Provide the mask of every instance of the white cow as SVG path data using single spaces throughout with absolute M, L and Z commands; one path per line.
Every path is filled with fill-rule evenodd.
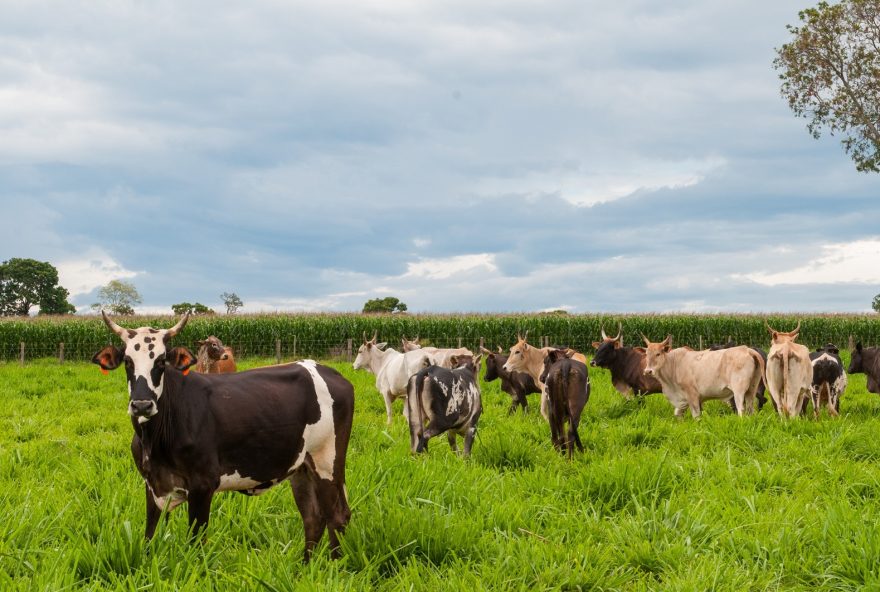
M 668 336 L 663 342 L 652 343 L 643 335 L 646 345 L 646 357 L 645 374 L 656 378 L 661 384 L 663 394 L 675 409 L 675 416 L 680 418 L 689 407 L 694 419 L 701 415 L 703 401 L 709 399 L 729 399 L 732 395 L 740 416 L 753 411 L 755 394 L 764 371 L 763 358 L 755 351 L 745 346 L 740 346 L 714 351 L 709 350 L 695 351 L 685 348 L 672 349 L 672 336 Z
M 402 348 L 404 352 L 421 351 L 431 355 L 435 365 L 449 369 L 453 368 L 452 361 L 453 357 L 469 356 L 473 357 L 475 354 L 466 348 L 438 348 L 431 346 L 421 346 L 418 342 L 418 336 L 415 340 L 410 341 L 403 337 L 401 341 Z
M 799 333 L 800 321 L 794 331 L 786 333 L 775 331 L 765 322 L 772 341 L 768 356 L 766 372 L 767 377 L 766 385 L 777 407 L 778 413 L 783 417 L 795 416 L 801 413 L 806 398 L 811 396 L 812 391 L 813 369 L 808 348 L 794 342 Z
M 364 334 L 364 341 L 353 364 L 354 369 L 366 369 L 376 375 L 376 388 L 383 396 L 386 408 L 388 425 L 392 424 L 392 402 L 398 398 L 406 398 L 408 379 L 423 368 L 435 363 L 430 353 L 417 350 L 410 352 L 402 353 L 391 348 L 385 349 L 388 343 L 376 343 L 376 333 L 373 337 L 369 342 Z M 406 405 L 403 414 L 407 415 Z

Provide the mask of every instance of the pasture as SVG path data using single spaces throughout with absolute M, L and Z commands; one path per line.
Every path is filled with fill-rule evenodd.
M 148 546 L 143 541 L 144 491 L 128 450 L 131 437 L 124 372 L 103 376 L 95 365 L 44 360 L 27 364 L 0 363 L 0 582 L 2 590 L 488 590 L 655 590 L 877 589 L 880 579 L 880 398 L 866 392 L 864 375 L 853 375 L 841 403 L 842 417 L 781 421 L 769 405 L 756 416 L 739 419 L 720 403 L 707 403 L 702 420 L 676 420 L 662 394 L 627 403 L 611 388 L 607 372 L 591 367 L 592 394 L 579 431 L 586 450 L 569 462 L 551 447 L 548 426 L 537 412 L 538 396 L 530 395 L 530 415 L 506 416 L 510 400 L 497 383 L 482 383 L 484 412 L 471 459 L 452 455 L 443 437 L 431 441 L 428 454 L 416 457 L 409 453 L 407 428 L 397 401 L 393 426 L 386 428 L 384 407 L 372 375 L 343 363 L 331 363 L 356 385 L 356 412 L 348 460 L 347 482 L 353 517 L 343 542 L 343 560 L 330 562 L 325 541 L 310 565 L 301 565 L 303 528 L 288 486 L 283 484 L 256 498 L 226 492 L 215 497 L 207 541 L 193 546 L 187 542 L 185 507 L 174 511 Z M 241 370 L 272 361 L 244 359 Z

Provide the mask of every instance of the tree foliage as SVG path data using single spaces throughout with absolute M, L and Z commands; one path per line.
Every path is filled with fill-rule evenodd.
M 880 294 L 878 294 L 873 298 L 872 305 L 872 309 L 876 312 L 880 313 Z
M 407 305 L 395 297 L 388 297 L 384 298 L 377 298 L 369 300 L 364 304 L 362 313 L 390 313 L 405 312 L 407 309 Z
M 121 280 L 112 280 L 100 289 L 98 294 L 99 302 L 93 304 L 92 308 L 97 310 L 106 309 L 116 315 L 130 315 L 134 314 L 134 306 L 142 303 L 142 298 L 136 288 L 132 283 Z
M 33 259 L 13 258 L 0 264 L 0 316 L 27 316 L 35 305 L 40 307 L 40 314 L 72 314 L 76 308 L 67 301 L 69 292 L 58 284 L 58 273 L 56 268 L 48 262 L 41 262 Z
M 220 296 L 224 303 L 227 309 L 227 314 L 234 314 L 237 310 L 243 306 L 243 302 L 239 296 L 235 293 L 224 292 Z
M 182 315 L 188 313 L 195 315 L 209 315 L 216 314 L 214 310 L 201 303 L 197 302 L 193 304 L 188 302 L 182 302 L 171 306 L 173 312 L 177 315 Z
M 782 81 L 781 93 L 797 116 L 808 119 L 807 130 L 817 139 L 825 129 L 832 135 L 843 134 L 841 143 L 856 165 L 857 170 L 864 172 L 880 172 L 880 0 L 843 0 L 837 4 L 831 5 L 824 1 L 799 13 L 801 27 L 787 26 L 794 39 L 776 50 L 777 56 L 773 63 Z

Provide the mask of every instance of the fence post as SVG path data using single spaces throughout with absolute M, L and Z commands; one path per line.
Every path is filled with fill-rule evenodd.
M 701 334 L 699 337 L 699 350 L 703 350 L 703 338 Z
M 276 339 L 276 364 L 280 364 L 281 362 L 281 341 L 280 339 Z
M 296 360 L 297 358 L 296 352 L 297 342 L 297 338 L 295 334 L 293 337 L 293 359 Z
M 346 346 L 347 348 L 347 360 L 348 362 L 352 362 L 352 339 L 348 337 Z
M 20 365 L 23 366 L 25 365 L 25 342 L 20 342 Z
M 854 339 L 853 335 L 849 335 L 848 342 L 848 348 L 851 353 L 855 348 Z
M 64 343 L 60 341 L 59 346 L 59 364 L 63 364 L 65 355 L 64 348 Z
M 479 342 L 479 346 L 481 353 L 484 348 L 484 338 L 482 337 L 481 336 Z
M 462 338 L 460 337 L 458 337 L 458 346 L 456 347 L 461 348 L 462 346 Z

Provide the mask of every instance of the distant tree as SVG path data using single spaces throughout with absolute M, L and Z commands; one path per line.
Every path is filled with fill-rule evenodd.
M 243 302 L 237 294 L 224 292 L 220 296 L 224 303 L 227 309 L 227 314 L 234 314 L 239 308 L 243 307 Z
M 824 128 L 832 135 L 841 134 L 843 146 L 861 172 L 880 172 L 880 0 L 843 0 L 832 5 L 822 0 L 815 8 L 805 9 L 798 14 L 802 27 L 786 26 L 794 39 L 778 49 L 773 64 L 782 82 L 781 93 L 796 116 L 808 119 L 807 130 L 817 139 Z
M 405 312 L 407 309 L 407 305 L 394 297 L 388 297 L 384 298 L 379 298 L 368 300 L 364 305 L 362 313 L 390 313 Z
M 58 273 L 56 268 L 48 262 L 41 262 L 33 259 L 13 258 L 0 264 L 0 316 L 27 316 L 33 306 L 40 306 L 40 314 L 69 314 L 75 312 L 75 308 L 67 300 L 69 292 L 58 284 Z
M 173 312 L 177 315 L 182 315 L 188 313 L 196 315 L 208 315 L 215 314 L 214 310 L 198 302 L 194 304 L 187 302 L 182 302 L 171 306 Z
M 142 303 L 142 299 L 136 288 L 132 283 L 120 280 L 112 280 L 100 289 L 98 294 L 99 302 L 92 304 L 92 308 L 96 310 L 106 309 L 116 315 L 130 315 L 134 314 L 134 306 Z
M 878 294 L 873 298 L 872 305 L 872 309 L 876 312 L 880 313 L 880 294 Z

